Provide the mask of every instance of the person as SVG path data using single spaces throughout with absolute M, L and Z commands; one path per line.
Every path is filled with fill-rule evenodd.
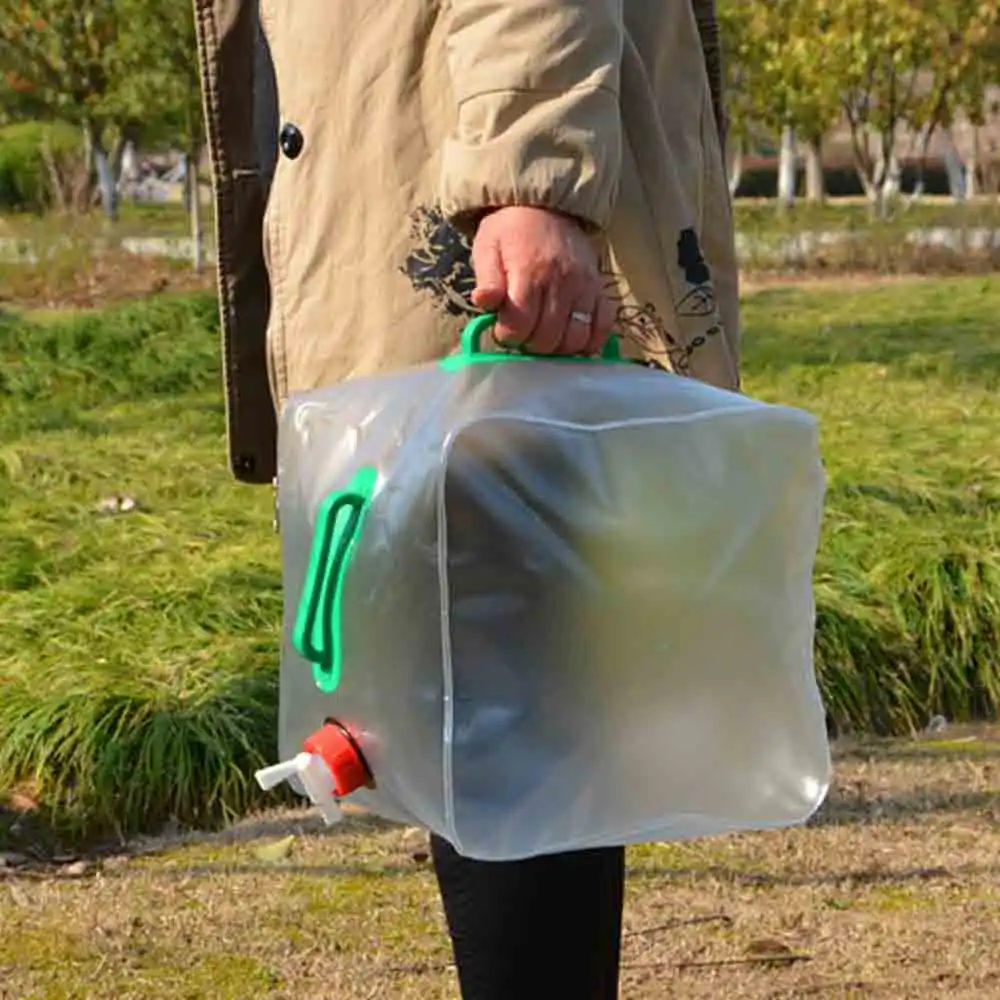
M 454 349 L 464 322 L 479 310 L 497 312 L 496 340 L 543 353 L 595 352 L 613 328 L 628 358 L 737 390 L 739 323 L 734 241 L 723 153 L 721 78 L 714 0 L 516 0 L 403 0 L 375 5 L 368 0 L 298 0 L 293 4 L 248 0 L 195 0 L 217 219 L 217 244 L 231 469 L 240 481 L 267 483 L 275 476 L 275 411 L 289 395 L 344 379 L 430 361 Z M 618 995 L 625 851 L 613 848 L 508 862 L 474 862 L 434 836 L 431 850 L 465 1000 L 560 998 L 611 1000 Z

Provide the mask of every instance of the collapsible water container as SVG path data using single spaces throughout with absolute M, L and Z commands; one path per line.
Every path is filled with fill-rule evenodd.
M 343 798 L 372 813 L 435 831 L 469 858 L 504 860 L 566 850 L 791 825 L 807 819 L 827 793 L 830 765 L 824 713 L 813 669 L 814 604 L 811 584 L 825 484 L 814 417 L 798 409 L 765 403 L 620 359 L 613 339 L 603 358 L 541 358 L 482 347 L 493 317 L 483 315 L 466 327 L 460 352 L 437 363 L 292 396 L 281 413 L 279 435 L 279 504 L 286 605 L 280 684 L 280 750 L 289 762 L 257 774 L 265 788 L 288 776 L 333 818 Z

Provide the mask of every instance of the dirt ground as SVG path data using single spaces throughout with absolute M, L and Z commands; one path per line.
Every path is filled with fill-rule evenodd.
M 90 309 L 166 293 L 181 293 L 212 290 L 215 286 L 215 267 L 207 266 L 198 274 L 188 265 L 171 259 L 139 256 L 122 250 L 109 249 L 100 254 L 90 254 L 71 247 L 45 266 L 0 265 L 0 312 L 26 310 L 36 311 Z
M 835 273 L 812 273 L 797 271 L 777 271 L 772 272 L 746 271 L 741 272 L 739 284 L 741 295 L 745 296 L 772 289 L 789 288 L 829 291 L 849 291 L 876 286 L 895 285 L 914 281 L 914 274 L 883 274 L 866 271 Z
M 836 784 L 820 814 L 806 828 L 635 848 L 630 851 L 622 1000 L 733 998 L 994 998 L 1000 995 L 1000 732 L 999 728 L 973 734 L 954 730 L 927 740 L 837 747 Z M 454 1000 L 458 995 L 423 833 L 355 818 L 328 832 L 306 813 L 257 817 L 221 834 L 144 841 L 107 857 L 62 858 L 51 864 L 11 856 L 0 870 L 0 998 L 15 998 L 276 998 L 352 1000 Z

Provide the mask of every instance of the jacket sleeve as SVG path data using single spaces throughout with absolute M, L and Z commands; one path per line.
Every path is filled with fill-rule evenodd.
M 621 0 L 451 0 L 448 9 L 448 58 L 456 109 L 456 125 L 443 150 L 441 196 L 444 213 L 465 229 L 486 209 L 511 205 L 541 206 L 569 214 L 597 231 L 607 227 L 617 191 L 621 160 L 619 82 L 624 28 Z

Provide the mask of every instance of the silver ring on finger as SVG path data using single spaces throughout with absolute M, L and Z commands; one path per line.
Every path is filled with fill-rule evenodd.
M 593 313 L 582 311 L 573 311 L 570 315 L 570 319 L 576 322 L 589 326 L 593 324 Z

